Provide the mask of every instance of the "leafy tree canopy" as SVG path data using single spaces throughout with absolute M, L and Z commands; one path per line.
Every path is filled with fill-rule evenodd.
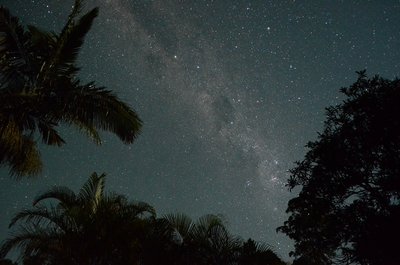
M 336 262 L 342 264 L 400 264 L 400 257 L 397 252 L 400 235 L 400 107 L 400 79 L 389 80 L 376 76 L 368 78 L 362 70 L 356 82 L 349 87 L 340 90 L 347 97 L 341 104 L 327 108 L 324 130 L 316 141 L 307 143 L 308 150 L 303 161 L 297 163 L 295 168 L 291 170 L 288 186 L 291 190 L 299 186 L 301 190 L 297 197 L 288 202 L 289 219 L 278 230 L 286 234 L 295 241 L 295 251 L 290 253 L 296 257 L 295 264 L 332 264 Z

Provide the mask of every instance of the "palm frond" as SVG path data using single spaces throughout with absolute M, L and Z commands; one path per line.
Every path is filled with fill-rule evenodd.
M 79 69 L 75 67 L 75 63 L 80 50 L 83 45 L 85 37 L 92 25 L 93 21 L 98 16 L 98 8 L 95 8 L 90 11 L 81 17 L 77 23 L 75 22 L 73 17 L 77 15 L 77 14 L 71 16 L 59 37 L 56 46 L 57 48 L 45 66 L 40 74 L 40 80 L 43 82 L 56 79 L 60 76 L 66 76 L 74 74 Z M 50 87 L 53 89 L 57 89 L 57 87 Z M 77 10 L 74 8 L 73 13 Z
M 63 106 L 63 120 L 72 124 L 77 121 L 81 124 L 86 124 L 92 127 L 107 131 L 114 133 L 125 143 L 132 143 L 136 138 L 140 132 L 142 122 L 136 113 L 126 104 L 119 99 L 109 91 L 102 88 L 95 87 L 93 83 L 89 83 L 89 84 L 72 88 L 59 94 L 58 93 L 59 106 Z
M 26 36 L 23 26 L 19 22 L 19 18 L 12 16 L 7 8 L 0 6 L 0 61 L 1 75 L 3 78 L 8 76 L 7 81 L 10 81 L 9 77 L 24 76 L 26 70 L 25 66 L 29 66 L 29 61 L 28 56 L 26 50 L 24 46 L 30 41 Z
M 248 241 L 243 242 L 241 247 L 238 253 L 238 259 L 241 260 L 241 263 L 248 264 L 257 264 L 261 263 L 266 264 L 283 265 L 287 264 L 283 262 L 268 244 L 257 242 L 251 239 L 246 240 Z
M 39 246 L 47 244 L 49 246 L 50 241 L 59 237 L 58 233 L 51 230 L 45 229 L 35 226 L 21 226 L 19 230 L 15 232 L 13 236 L 6 240 L 2 242 L 0 249 L 0 257 L 5 257 L 11 250 L 16 249 L 21 249 L 23 250 L 28 248 L 32 250 L 37 250 Z M 22 258 L 28 254 L 22 251 Z
M 83 0 L 75 0 L 74 5 L 69 15 L 66 23 L 58 36 L 54 34 L 55 40 L 54 50 L 50 50 L 51 53 L 43 63 L 42 67 L 41 67 L 37 77 L 41 82 L 51 80 L 57 77 L 57 73 L 60 69 L 62 64 L 64 64 L 61 59 L 62 54 L 65 43 L 67 43 L 76 22 L 75 20 L 82 10 Z M 66 69 L 63 69 L 64 73 L 70 71 L 70 68 L 73 68 L 73 70 L 77 70 L 73 66 L 69 65 L 63 67 Z
M 24 175 L 36 175 L 41 171 L 42 165 L 39 152 L 35 141 L 33 141 L 31 136 L 23 135 L 19 129 L 17 124 L 12 120 L 7 121 L 1 120 L 0 137 L 0 159 L 1 163 L 9 164 L 10 168 L 10 175 L 18 178 Z
M 65 142 L 61 136 L 59 134 L 54 128 L 55 124 L 47 122 L 39 121 L 38 126 L 39 133 L 41 134 L 43 142 L 48 145 L 55 145 L 60 146 L 64 144 Z
M 208 232 L 208 239 L 213 248 L 219 250 L 228 249 L 232 249 L 240 246 L 241 240 L 239 237 L 236 237 L 230 234 L 226 228 L 226 227 L 220 225 L 216 225 L 216 226 L 211 227 Z
M 43 165 L 40 158 L 40 154 L 36 144 L 33 140 L 25 136 L 24 139 L 21 152 L 12 156 L 9 161 L 10 167 L 9 175 L 18 178 L 28 175 L 33 176 L 37 176 L 42 170 Z
M 61 48 L 58 55 L 57 61 L 62 64 L 73 65 L 75 62 L 79 53 L 79 51 L 82 46 L 84 42 L 84 38 L 89 31 L 92 26 L 94 19 L 98 16 L 98 12 L 99 12 L 98 8 L 95 8 L 90 11 L 81 17 L 77 23 L 70 30 L 68 35 L 60 46 Z
M 215 251 L 219 250 L 233 242 L 231 237 L 227 230 L 221 217 L 216 215 L 209 214 L 199 218 L 194 227 L 192 233 L 192 239 L 197 242 L 204 246 L 211 248 Z
M 71 207 L 71 206 L 76 204 L 77 202 L 77 197 L 75 193 L 70 189 L 66 187 L 53 187 L 47 191 L 40 194 L 34 198 L 33 204 L 34 206 L 38 204 L 40 202 L 47 199 L 53 199 L 58 200 L 61 205 L 65 205 L 67 207 Z
M 30 35 L 31 47 L 30 45 L 31 63 L 35 65 L 34 72 L 39 74 L 40 69 L 43 65 L 49 59 L 51 55 L 57 47 L 57 35 L 52 32 L 48 32 L 41 29 L 32 25 L 27 26 Z
M 255 242 L 255 245 L 257 252 L 265 252 L 272 251 L 272 247 L 269 245 L 265 243 L 261 242 Z
M 8 227 L 14 226 L 17 222 L 25 220 L 27 224 L 28 223 L 36 224 L 38 226 L 44 229 L 60 229 L 63 231 L 71 230 L 75 229 L 75 226 L 73 220 L 65 216 L 62 211 L 54 207 L 50 207 L 50 209 L 44 207 L 38 208 L 31 210 L 26 209 L 16 214 L 12 219 Z
M 99 176 L 96 172 L 93 172 L 89 178 L 85 183 L 80 190 L 78 194 L 78 200 L 79 200 L 84 203 L 90 203 L 94 208 L 91 210 L 95 210 L 95 209 L 99 203 L 101 198 L 103 197 L 105 186 L 105 177 L 106 175 L 104 173 Z
M 130 203 L 126 205 L 123 209 L 129 216 L 136 217 L 143 217 L 156 218 L 156 213 L 155 208 L 150 205 L 144 202 L 137 202 L 133 203 Z
M 60 38 L 67 38 L 67 33 L 70 28 L 73 27 L 74 23 L 75 23 L 75 19 L 80 13 L 82 9 L 84 0 L 75 0 L 74 3 L 73 7 L 68 17 L 68 19 L 62 30 L 60 34 Z
M 0 129 L 0 137 L 1 155 L 5 155 L 10 156 L 11 153 L 16 153 L 20 152 L 20 150 L 23 144 L 24 140 L 24 136 L 20 131 L 17 124 L 13 119 L 7 120 L 4 118 L 0 116 L 0 120 L 1 124 Z
M 73 120 L 69 122 L 76 127 L 89 138 L 96 144 L 99 145 L 101 145 L 102 141 L 98 132 L 94 126 L 90 124 L 84 123 L 81 121 L 77 119 Z
M 35 117 L 37 115 L 38 95 L 33 93 L 26 93 L 22 92 L 12 91 L 12 89 L 0 89 L 0 121 L 2 128 L 8 126 L 12 125 L 17 129 L 21 131 L 20 134 L 33 132 L 36 128 Z
M 217 227 L 225 227 L 224 224 L 224 222 L 221 216 L 210 214 L 206 214 L 208 215 L 201 216 L 197 221 L 195 225 L 195 230 L 194 232 L 200 234 L 198 235 L 203 234 L 207 235 L 212 228 Z
M 171 229 L 173 229 L 175 239 L 179 241 L 184 240 L 187 238 L 189 238 L 195 225 L 190 217 L 182 213 L 176 213 L 174 214 L 168 214 L 163 216 L 163 219 L 166 220 Z

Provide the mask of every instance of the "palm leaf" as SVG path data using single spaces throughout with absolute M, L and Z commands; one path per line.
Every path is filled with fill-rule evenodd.
M 1 85 L 8 84 L 13 81 L 19 81 L 25 78 L 25 74 L 29 65 L 29 59 L 25 47 L 29 41 L 22 26 L 17 17 L 12 16 L 7 8 L 0 6 L 0 69 Z
M 138 116 L 128 105 L 121 101 L 109 91 L 102 88 L 97 88 L 91 83 L 84 86 L 80 86 L 58 94 L 59 106 L 63 106 L 63 120 L 72 124 L 77 120 L 81 124 L 88 124 L 89 126 L 114 133 L 125 143 L 132 143 L 136 138 L 140 132 L 142 122 Z M 69 105 L 65 103 L 69 101 Z
M 63 50 L 66 43 L 68 42 L 75 24 L 75 20 L 81 11 L 83 2 L 83 0 L 75 0 L 73 8 L 68 17 L 68 19 L 61 32 L 58 37 L 57 35 L 54 36 L 56 42 L 52 51 L 50 48 L 50 53 L 46 60 L 43 63 L 38 73 L 37 79 L 42 83 L 56 79 L 58 74 L 58 73 L 63 72 L 58 70 L 62 69 L 66 73 L 71 70 L 71 67 L 74 71 L 78 69 L 75 69 L 72 65 L 64 66 L 64 69 L 60 66 L 64 64 L 61 59 Z
M 257 252 L 261 252 L 261 253 L 265 252 L 272 251 L 272 247 L 269 245 L 265 243 L 259 242 L 255 242 L 255 245 Z
M 154 208 L 150 205 L 144 202 L 133 202 L 135 203 L 130 203 L 126 205 L 123 209 L 124 210 L 126 215 L 134 217 L 143 217 L 148 216 L 151 218 L 155 218 L 156 216 L 156 212 Z
M 34 176 L 39 174 L 41 171 L 43 166 L 40 158 L 40 154 L 37 148 L 36 142 L 29 137 L 23 136 L 23 142 L 19 151 L 12 156 L 10 158 L 8 161 L 11 167 L 10 170 L 10 175 L 19 178 L 23 176 L 28 175 Z
M 238 259 L 244 264 L 261 264 L 281 265 L 285 265 L 285 264 L 272 249 L 268 244 L 257 242 L 249 238 L 246 242 L 243 242 L 241 247 L 238 253 Z
M 50 57 L 55 50 L 57 46 L 57 36 L 55 33 L 42 30 L 37 27 L 30 25 L 27 26 L 30 35 L 31 47 L 30 45 L 31 62 L 34 66 L 34 72 L 39 73 L 44 63 L 50 59 Z
M 54 187 L 49 190 L 45 192 L 40 194 L 34 198 L 33 204 L 34 206 L 38 204 L 40 202 L 47 199 L 53 199 L 58 200 L 60 204 L 66 206 L 63 208 L 74 206 L 77 202 L 77 197 L 75 193 L 70 189 L 66 187 Z
M 39 152 L 37 149 L 36 142 L 32 140 L 31 136 L 27 136 L 23 135 L 19 129 L 17 124 L 12 120 L 7 121 L 1 120 L 2 124 L 0 130 L 0 158 L 2 163 L 6 163 L 10 165 L 10 175 L 12 176 L 19 177 L 23 175 L 35 175 L 42 169 L 42 165 Z
M 94 8 L 79 19 L 76 25 L 73 17 L 76 15 L 72 15 L 63 30 L 57 41 L 56 47 L 57 48 L 54 53 L 46 64 L 39 76 L 42 83 L 45 82 L 56 79 L 60 76 L 67 76 L 77 73 L 75 72 L 79 69 L 75 67 L 75 63 L 80 50 L 84 42 L 84 38 L 90 29 L 94 20 L 98 14 L 98 8 Z M 50 87 L 53 89 L 57 89 L 57 87 Z
M 0 250 L 0 257 L 5 257 L 11 250 L 16 249 L 22 249 L 24 250 L 28 248 L 32 250 L 37 250 L 39 246 L 44 245 L 49 245 L 51 240 L 59 237 L 58 234 L 51 230 L 45 229 L 35 226 L 22 226 L 14 234 L 11 238 L 5 240 L 2 244 Z M 28 253 L 23 252 L 23 257 L 26 257 Z
M 61 64 L 73 65 L 76 60 L 80 50 L 84 42 L 84 38 L 89 31 L 92 26 L 94 19 L 98 16 L 98 12 L 99 12 L 98 8 L 94 8 L 80 18 L 77 24 L 72 27 L 68 33 L 68 35 L 63 41 L 62 45 L 60 45 L 60 49 L 58 55 L 59 57 L 55 59 Z
M 0 122 L 2 127 L 0 129 L 6 128 L 8 126 L 12 126 L 12 130 L 19 130 L 18 134 L 28 134 L 32 133 L 36 129 L 36 125 L 35 116 L 37 114 L 36 107 L 35 107 L 38 103 L 37 99 L 37 95 L 32 94 L 28 94 L 21 92 L 13 92 L 3 88 L 0 92 Z M 7 129 L 4 130 L 9 130 L 11 127 Z
M 82 9 L 84 0 L 75 0 L 74 3 L 72 10 L 69 15 L 68 18 L 68 19 L 62 30 L 60 34 L 61 37 L 59 38 L 67 38 L 67 33 L 70 28 L 73 27 L 75 19 L 80 13 Z
M 190 238 L 191 236 L 192 231 L 194 227 L 194 224 L 190 217 L 189 217 L 184 214 L 180 213 L 175 213 L 177 214 L 170 214 L 163 216 L 163 219 L 167 221 L 168 226 L 173 230 L 173 236 L 175 241 L 181 242 L 185 240 L 186 238 Z
M 209 214 L 204 216 L 200 217 L 196 223 L 193 229 L 192 235 L 192 239 L 199 244 L 213 252 L 217 251 L 217 252 L 221 251 L 236 242 L 235 238 L 231 237 L 227 230 L 221 217 L 216 215 Z
M 52 123 L 47 122 L 39 121 L 38 125 L 39 133 L 41 134 L 43 142 L 48 145 L 55 145 L 60 146 L 64 144 L 65 142 L 54 128 L 55 125 Z
M 94 126 L 90 124 L 86 123 L 84 123 L 81 121 L 77 119 L 73 120 L 69 122 L 76 127 L 89 138 L 96 144 L 99 145 L 103 142 L 102 141 L 98 132 Z
M 87 203 L 91 205 L 92 209 L 93 213 L 96 209 L 100 201 L 103 196 L 105 187 L 105 176 L 107 176 L 103 173 L 99 177 L 96 172 L 94 172 L 85 183 L 78 193 L 78 200 L 85 204 Z
M 193 236 L 199 238 L 207 238 L 214 227 L 224 227 L 224 223 L 221 217 L 216 215 L 210 214 L 200 217 L 197 221 L 193 230 Z
M 28 223 L 36 224 L 43 228 L 61 229 L 61 231 L 64 231 L 76 229 L 76 225 L 74 223 L 72 219 L 66 217 L 63 212 L 56 208 L 52 207 L 48 209 L 44 207 L 42 208 L 38 208 L 31 210 L 26 209 L 16 214 L 12 219 L 8 227 L 14 226 L 17 222 L 25 220 Z

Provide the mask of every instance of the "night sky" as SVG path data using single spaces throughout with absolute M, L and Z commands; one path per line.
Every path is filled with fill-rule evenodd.
M 8 224 L 14 213 L 30 206 L 34 195 L 54 185 L 65 185 L 77 190 L 93 171 L 107 172 L 107 190 L 127 195 L 130 199 L 146 201 L 155 207 L 159 215 L 172 212 L 183 212 L 195 218 L 203 214 L 212 213 L 225 215 L 232 233 L 270 243 L 278 254 L 286 260 L 293 244 L 288 238 L 275 232 L 276 227 L 283 224 L 288 200 L 296 194 L 290 193 L 285 186 L 289 169 L 305 155 L 305 142 L 316 139 L 317 132 L 322 130 L 325 107 L 341 102 L 340 88 L 354 82 L 357 77 L 355 71 L 366 69 L 369 75 L 378 74 L 391 79 L 400 75 L 400 1 L 379 0 L 373 1 L 310 1 L 166 0 L 88 0 L 85 11 L 98 5 L 101 12 L 87 38 L 79 58 L 80 76 L 83 82 L 96 81 L 96 85 L 108 87 L 137 111 L 144 123 L 142 134 L 133 145 L 125 145 L 112 134 L 103 133 L 103 146 L 97 146 L 75 129 L 65 126 L 60 128 L 67 143 L 63 148 L 40 146 L 45 167 L 42 177 L 17 181 L 9 178 L 7 168 L 0 169 L 0 241 L 6 237 Z M 26 24 L 33 24 L 42 28 L 59 32 L 67 18 L 74 0 L 0 0 L 0 4 L 7 7 Z

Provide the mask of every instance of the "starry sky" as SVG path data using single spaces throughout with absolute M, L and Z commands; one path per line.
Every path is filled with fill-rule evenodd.
M 286 260 L 294 243 L 274 230 L 286 219 L 285 211 L 288 200 L 296 194 L 286 190 L 287 170 L 305 155 L 305 142 L 315 139 L 323 124 L 325 107 L 342 101 L 339 89 L 356 81 L 355 71 L 366 69 L 368 74 L 379 74 L 389 79 L 400 75 L 400 1 L 383 0 L 331 1 L 296 1 L 272 0 L 268 1 L 208 0 L 87 0 L 86 9 L 100 6 L 100 14 L 88 36 L 79 58 L 80 78 L 86 82 L 94 80 L 99 85 L 111 89 L 138 112 L 144 122 L 143 133 L 133 145 L 125 145 L 112 134 L 102 133 L 104 144 L 98 147 L 74 129 L 63 125 L 60 129 L 68 144 L 61 148 L 40 146 L 45 166 L 42 176 L 18 181 L 9 178 L 7 168 L 0 169 L 0 239 L 4 239 L 9 221 L 16 212 L 30 206 L 34 195 L 54 185 L 65 185 L 77 190 L 93 171 L 106 172 L 108 190 L 127 195 L 130 199 L 146 201 L 155 207 L 160 215 L 173 212 L 183 212 L 195 218 L 209 212 L 225 215 L 232 233 L 270 243 L 277 253 Z M 60 31 L 73 4 L 73 0 L 0 0 L 0 4 L 7 7 L 26 24 L 32 24 L 48 30 Z

